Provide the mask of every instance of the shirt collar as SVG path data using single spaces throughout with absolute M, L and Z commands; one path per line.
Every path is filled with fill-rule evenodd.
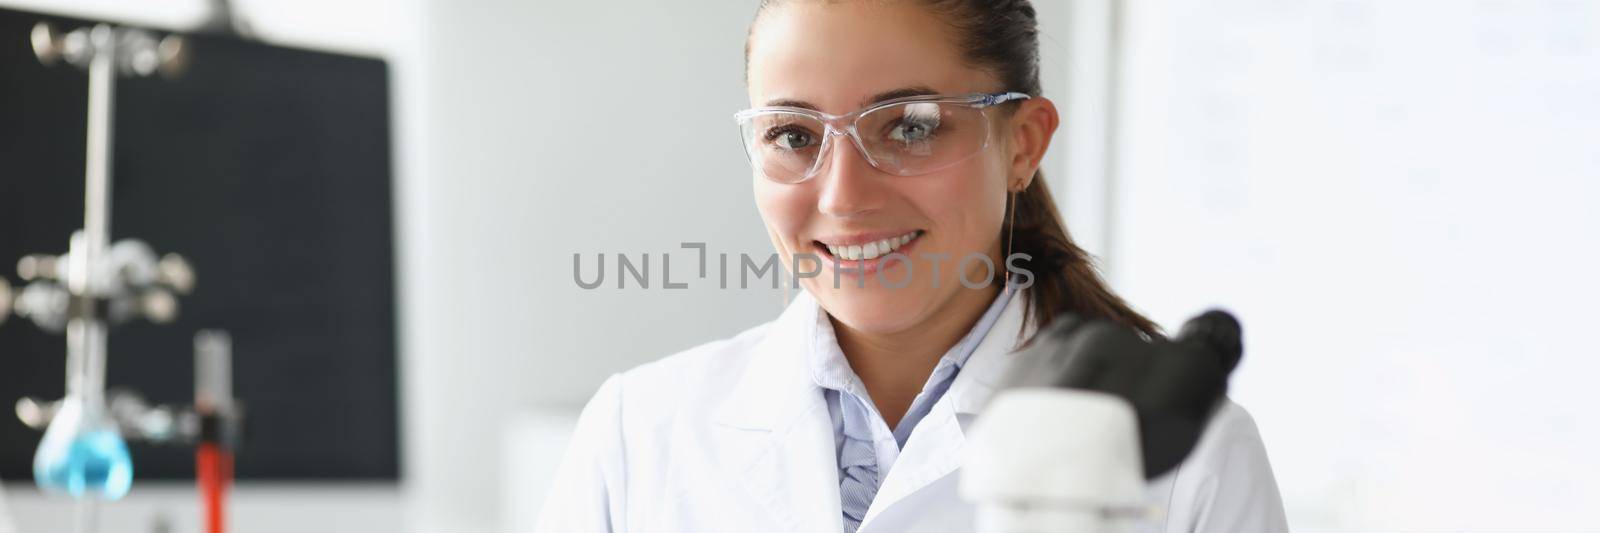
M 811 348 L 807 354 L 808 363 L 814 382 L 820 387 L 852 393 L 862 397 L 867 396 L 864 386 L 849 366 L 848 362 L 839 345 L 836 333 L 825 310 L 817 304 L 815 319 L 811 325 Z M 958 370 L 964 365 L 995 324 L 1008 305 L 1014 292 L 1009 286 L 1002 290 L 975 324 L 959 341 L 943 354 L 935 370 L 936 375 L 940 367 L 951 366 Z

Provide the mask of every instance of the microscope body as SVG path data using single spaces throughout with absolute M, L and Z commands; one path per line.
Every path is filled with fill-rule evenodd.
M 1017 358 L 998 392 L 976 422 L 970 435 L 961 486 L 963 496 L 976 504 L 978 533 L 1126 533 L 1161 512 L 1144 502 L 1146 482 L 1175 468 L 1195 446 L 1215 409 L 1225 396 L 1227 380 L 1242 355 L 1239 324 L 1230 314 L 1212 310 L 1189 321 L 1174 339 L 1153 338 L 1108 322 L 1066 317 L 1042 329 Z

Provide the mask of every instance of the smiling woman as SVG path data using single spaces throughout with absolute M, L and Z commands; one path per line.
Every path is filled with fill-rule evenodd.
M 611 377 L 585 409 L 540 521 L 540 531 L 797 531 L 972 531 L 974 508 L 956 496 L 965 432 L 1016 352 L 1037 328 L 1062 314 L 1109 320 L 1154 337 L 1157 327 L 1112 293 L 1067 233 L 1038 169 L 1059 122 L 1058 111 L 1039 88 L 1037 18 L 1027 0 L 764 1 L 745 44 L 749 109 L 736 116 L 750 163 L 755 201 L 774 248 L 805 290 L 774 322 Z M 1168 510 L 1158 532 L 1269 532 L 1286 530 L 1275 483 L 1253 423 L 1240 407 L 1224 402 L 1192 456 L 1178 470 L 1148 487 L 1149 501 Z M 800 275 L 807 257 L 823 265 L 822 275 Z

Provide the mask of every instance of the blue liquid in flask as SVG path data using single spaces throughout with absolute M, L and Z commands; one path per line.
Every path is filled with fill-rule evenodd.
M 69 414 L 66 420 L 58 418 L 47 431 L 35 456 L 34 467 L 35 480 L 41 489 L 54 492 L 63 492 L 77 499 L 92 497 L 107 500 L 117 500 L 126 495 L 132 483 L 132 464 L 127 445 L 116 429 L 101 427 L 71 427 L 84 420 L 78 413 L 67 413 L 65 408 L 61 414 Z M 65 423 L 66 427 L 56 427 L 56 423 Z

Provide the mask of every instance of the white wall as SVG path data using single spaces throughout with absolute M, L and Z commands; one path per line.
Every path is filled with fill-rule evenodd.
M 404 500 L 399 488 L 390 484 L 310 483 L 252 483 L 241 484 L 231 492 L 227 512 L 230 533 L 357 532 L 388 533 L 407 530 Z M 122 500 L 98 506 L 96 512 L 97 533 L 203 533 L 199 500 L 193 484 L 168 481 L 142 482 Z M 10 485 L 16 533 L 63 533 L 75 531 L 76 501 L 54 495 L 47 496 L 33 490 L 30 483 Z M 0 533 L 9 533 L 4 524 L 0 524 Z M 0 508 L 0 517 L 7 516 Z
M 745 0 L 709 0 L 690 5 L 644 0 L 608 2 L 536 2 L 496 0 L 475 2 L 432 2 L 428 14 L 430 82 L 426 145 L 429 152 L 425 218 L 415 238 L 426 251 L 416 291 L 417 330 L 414 423 L 420 427 L 412 462 L 420 500 L 428 503 L 430 528 L 455 531 L 459 524 L 492 529 L 496 517 L 520 511 L 501 507 L 498 489 L 514 484 L 499 458 L 505 425 L 521 411 L 580 406 L 607 375 L 761 323 L 778 312 L 782 295 L 771 290 L 719 290 L 703 280 L 682 291 L 661 289 L 661 253 L 673 252 L 674 281 L 695 281 L 694 253 L 678 249 L 680 241 L 706 242 L 710 253 L 771 253 L 752 201 L 749 176 L 731 114 L 747 106 L 742 83 L 742 44 L 755 4 Z M 615 254 L 652 255 L 651 289 L 615 289 Z M 586 268 L 593 269 L 595 253 L 608 254 L 608 285 L 584 291 L 573 281 L 573 253 L 584 253 Z
M 341 0 L 332 2 L 311 0 L 233 0 L 236 10 L 257 32 L 263 40 L 285 45 L 373 56 L 383 56 L 395 61 L 404 62 L 416 40 L 420 0 Z M 8 8 L 61 15 L 105 20 L 171 30 L 184 30 L 193 27 L 208 17 L 209 0 L 3 0 L 0 4 Z
M 1116 203 L 1114 276 L 1125 295 L 1170 327 L 1206 306 L 1223 304 L 1240 312 L 1247 331 L 1247 351 L 1234 394 L 1257 418 L 1298 531 L 1600 531 L 1594 505 L 1600 501 L 1600 433 L 1594 414 L 1600 353 L 1593 345 L 1600 266 L 1600 149 L 1600 4 L 1592 1 L 1460 2 L 1456 0 L 1228 2 L 1130 1 L 1127 117 Z

